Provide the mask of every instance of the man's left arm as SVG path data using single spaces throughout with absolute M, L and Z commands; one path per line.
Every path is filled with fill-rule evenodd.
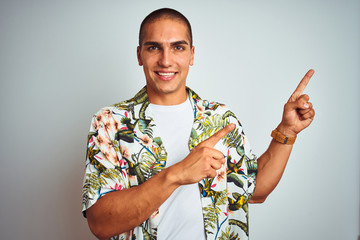
M 258 173 L 257 173 L 255 190 L 253 195 L 249 202 L 252 203 L 262 203 L 277 185 L 280 180 L 285 168 L 293 146 L 292 144 L 288 144 L 272 139 L 272 140 L 268 148 L 262 156 L 258 158 Z M 302 93 L 315 71 L 309 70 L 301 81 L 298 86 L 285 105 L 282 120 L 276 129 L 280 134 L 285 136 L 290 139 L 297 136 L 297 134 L 310 125 L 315 115 L 315 112 L 312 105 L 309 101 L 309 96 Z

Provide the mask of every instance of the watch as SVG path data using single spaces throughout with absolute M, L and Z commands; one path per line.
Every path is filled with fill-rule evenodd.
M 285 144 L 291 145 L 295 143 L 296 137 L 295 135 L 295 137 L 291 137 L 283 135 L 283 134 L 276 129 L 272 131 L 271 136 L 273 139 L 280 143 Z

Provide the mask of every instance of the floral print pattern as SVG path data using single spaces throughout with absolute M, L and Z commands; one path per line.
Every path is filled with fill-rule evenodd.
M 122 190 L 141 184 L 165 168 L 166 164 L 167 154 L 161 139 L 157 132 L 156 124 L 151 115 L 151 111 L 147 109 L 149 102 L 145 86 L 134 98 L 102 109 L 93 117 L 88 138 L 88 145 L 85 175 L 83 189 L 83 212 L 86 217 L 86 210 L 90 207 L 101 197 L 109 192 Z M 217 177 L 205 179 L 199 182 L 199 187 L 203 209 L 205 229 L 207 239 L 248 239 L 248 202 L 254 190 L 257 167 L 256 157 L 253 155 L 241 125 L 233 113 L 222 104 L 203 100 L 195 93 L 187 87 L 188 95 L 193 105 L 194 113 L 194 121 L 193 128 L 189 137 L 189 146 L 190 150 L 230 123 L 234 123 L 236 128 L 216 144 L 215 148 L 223 152 L 227 163 L 220 170 L 219 168 Z M 158 216 L 162 213 L 157 210 L 143 223 L 131 231 L 113 237 L 112 239 L 156 239 L 158 222 Z

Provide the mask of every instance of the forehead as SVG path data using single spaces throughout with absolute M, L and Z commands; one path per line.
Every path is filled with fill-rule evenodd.
M 186 24 L 182 21 L 176 19 L 162 18 L 146 24 L 144 27 L 143 43 L 148 41 L 165 42 L 170 42 L 184 40 L 190 43 L 190 37 L 188 28 Z

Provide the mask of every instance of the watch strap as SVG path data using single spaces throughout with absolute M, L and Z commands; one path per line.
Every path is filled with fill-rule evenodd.
M 275 140 L 280 143 L 285 144 L 291 145 L 295 143 L 296 137 L 295 135 L 295 137 L 291 137 L 283 135 L 283 134 L 276 129 L 274 129 L 271 134 L 271 137 Z

